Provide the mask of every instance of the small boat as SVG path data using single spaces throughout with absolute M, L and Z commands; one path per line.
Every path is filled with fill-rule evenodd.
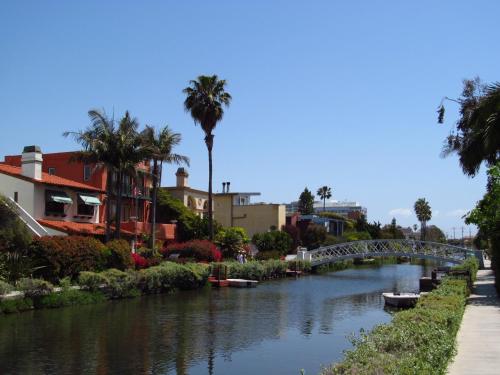
M 413 307 L 416 303 L 420 297 L 420 294 L 414 293 L 382 293 L 386 304 L 395 307 Z

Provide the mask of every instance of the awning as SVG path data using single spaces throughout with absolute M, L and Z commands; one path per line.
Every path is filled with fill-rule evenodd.
M 48 191 L 47 193 L 49 201 L 66 204 L 72 204 L 73 202 L 72 200 L 65 192 L 61 191 Z
M 85 204 L 87 205 L 98 206 L 102 204 L 98 198 L 94 196 L 82 194 L 78 194 L 79 199 Z

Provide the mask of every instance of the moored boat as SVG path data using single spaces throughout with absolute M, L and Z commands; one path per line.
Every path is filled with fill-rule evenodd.
M 420 294 L 414 293 L 382 293 L 386 304 L 395 307 L 410 307 L 414 306 L 420 297 Z

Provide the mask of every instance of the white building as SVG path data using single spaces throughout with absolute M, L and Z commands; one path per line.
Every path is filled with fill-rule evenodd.
M 20 217 L 36 235 L 94 234 L 104 234 L 104 225 L 99 223 L 99 210 L 103 192 L 95 187 L 43 172 L 42 167 L 43 156 L 38 146 L 26 146 L 22 152 L 21 167 L 18 167 L 0 163 L 0 193 L 14 202 Z

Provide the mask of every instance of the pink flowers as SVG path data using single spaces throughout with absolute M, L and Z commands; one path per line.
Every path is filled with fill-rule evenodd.
M 136 253 L 131 253 L 135 266 L 136 269 L 140 269 L 148 267 L 148 262 L 145 258 L 140 255 Z

